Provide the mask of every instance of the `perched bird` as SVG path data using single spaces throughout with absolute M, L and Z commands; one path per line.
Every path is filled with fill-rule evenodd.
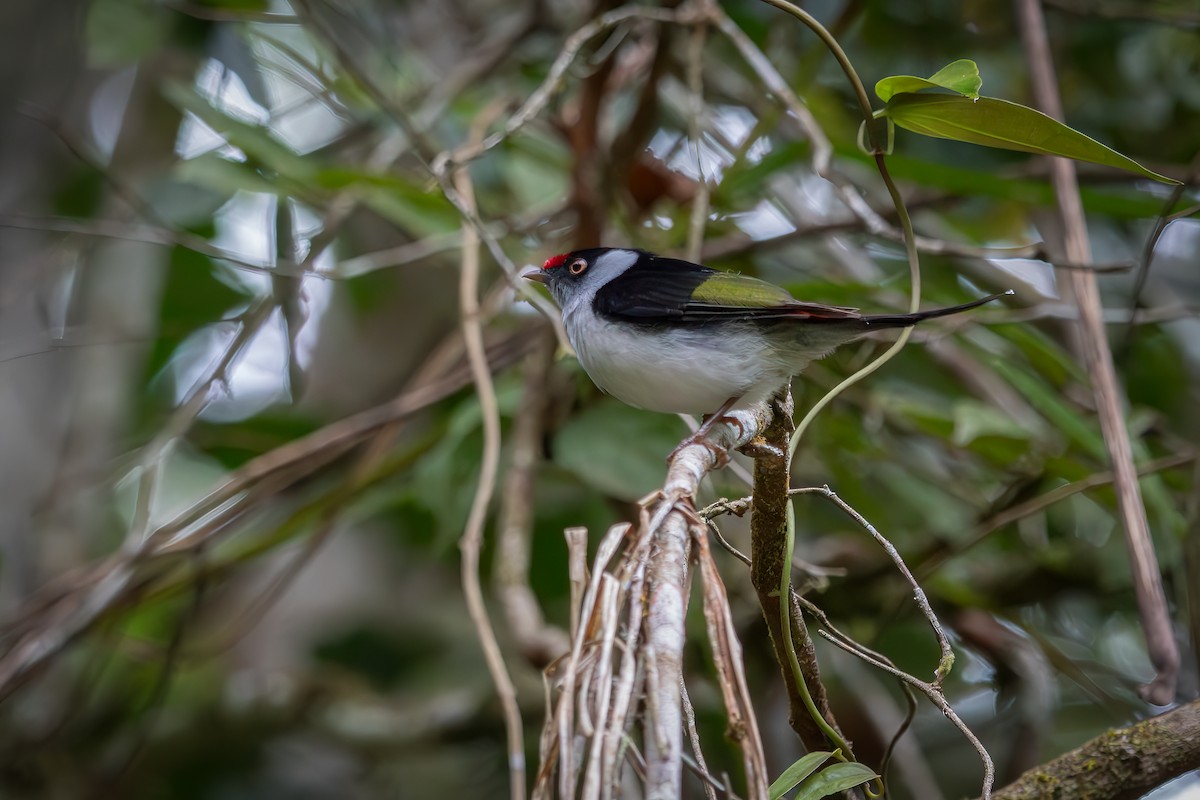
M 594 248 L 553 256 L 523 277 L 546 285 L 561 310 L 566 332 L 586 372 L 601 389 L 632 406 L 657 412 L 711 415 L 710 422 L 733 409 L 746 408 L 770 397 L 813 360 L 825 356 L 840 345 L 879 329 L 909 327 L 926 319 L 954 314 L 982 305 L 1002 295 L 992 295 L 966 304 L 908 314 L 864 315 L 854 309 L 797 301 L 785 289 L 760 280 L 634 249 Z

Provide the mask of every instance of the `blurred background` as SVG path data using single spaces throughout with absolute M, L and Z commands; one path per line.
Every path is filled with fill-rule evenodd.
M 458 545 L 480 469 L 483 413 L 462 356 L 458 297 L 463 217 L 428 168 L 436 157 L 502 125 L 545 79 L 570 34 L 617 5 L 606 0 L 56 0 L 7 0 L 0 9 L 0 578 L 0 795 L 16 798 L 431 798 L 507 791 L 503 722 L 461 594 Z M 951 629 L 960 655 L 947 695 L 995 756 L 1002 780 L 1111 728 L 1154 714 L 1135 691 L 1150 677 L 1102 440 L 1071 332 L 1074 313 L 1036 243 L 1057 235 L 1044 160 L 898 133 L 890 166 L 935 250 L 921 258 L 928 306 L 1013 287 L 1014 301 L 918 331 L 912 346 L 820 415 L 797 458 L 796 485 L 829 485 L 896 543 Z M 631 16 L 582 39 L 557 91 L 523 127 L 470 165 L 485 248 L 481 279 L 484 327 L 504 429 L 500 485 L 486 525 L 485 592 L 521 702 L 532 765 L 543 708 L 542 667 L 560 653 L 570 604 L 564 526 L 601 531 L 636 514 L 636 501 L 662 481 L 665 456 L 688 430 L 680 419 L 633 410 L 599 394 L 571 358 L 560 358 L 544 315 L 512 291 L 496 257 L 520 270 L 554 253 L 603 242 L 682 254 L 691 238 L 707 263 L 779 281 L 803 299 L 880 310 L 904 308 L 909 285 L 902 245 L 866 230 L 812 166 L 813 146 L 725 34 Z M 1195 454 L 1200 347 L 1196 162 L 1200 136 L 1200 13 L 1191 1 L 1047 0 L 1046 12 L 1069 124 L 1187 185 L 1177 193 L 1133 175 L 1082 165 L 1083 196 L 1144 495 L 1184 658 L 1178 699 L 1194 699 L 1200 610 Z M 888 74 L 928 75 L 959 57 L 978 61 L 986 94 L 1032 104 L 1013 8 L 1007 1 L 806 3 L 839 39 L 868 86 Z M 844 630 L 923 677 L 935 668 L 937 647 L 886 556 L 830 504 L 798 499 L 799 556 L 823 570 L 808 594 Z M 846 81 L 821 44 L 791 19 L 753 0 L 729 0 L 723 9 L 808 105 L 834 149 L 833 172 L 893 225 L 895 216 L 870 159 L 855 146 L 859 115 Z M 924 706 L 892 766 L 895 797 L 974 797 L 981 772 L 974 754 L 937 711 Z M 883 674 L 818 645 L 835 711 L 862 760 L 875 764 L 904 713 L 900 692 Z M 800 754 L 745 567 L 723 560 L 773 771 Z M 712 772 L 739 774 L 706 650 L 694 646 L 692 695 Z M 887 344 L 865 341 L 813 366 L 794 389 L 802 411 Z M 749 493 L 729 469 L 711 478 L 707 499 Z M 745 549 L 745 530 L 732 520 L 722 530 Z

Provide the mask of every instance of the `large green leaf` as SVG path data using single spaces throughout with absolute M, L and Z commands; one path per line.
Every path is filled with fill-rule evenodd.
M 857 762 L 844 762 L 832 765 L 818 773 L 803 784 L 793 800 L 815 800 L 839 793 L 879 777 L 869 767 Z
M 900 127 L 924 135 L 976 144 L 988 147 L 1064 157 L 1124 169 L 1164 183 L 1175 184 L 1179 182 L 1146 168 L 1129 158 L 1036 110 L 1001 99 L 985 97 L 973 99 L 959 95 L 899 93 L 891 97 L 882 113 Z
M 928 78 L 902 75 L 885 77 L 876 83 L 875 90 L 880 99 L 887 103 L 896 94 L 916 92 L 925 89 L 934 89 L 943 88 L 972 99 L 978 98 L 982 80 L 974 61 L 967 59 L 961 59 L 946 66 Z
M 814 751 L 803 756 L 787 768 L 769 787 L 769 797 L 773 800 L 777 800 L 817 770 L 821 764 L 834 755 L 834 753 L 823 751 Z

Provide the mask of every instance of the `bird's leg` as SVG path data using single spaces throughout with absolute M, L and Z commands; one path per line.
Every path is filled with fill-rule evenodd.
M 728 399 L 713 413 L 705 418 L 703 422 L 695 432 L 681 442 L 668 456 L 667 461 L 671 462 L 684 448 L 696 444 L 700 444 L 706 447 L 714 456 L 716 469 L 723 467 L 729 460 L 728 452 L 709 441 L 706 437 L 716 423 L 726 418 L 725 413 L 730 410 L 740 398 L 736 396 Z

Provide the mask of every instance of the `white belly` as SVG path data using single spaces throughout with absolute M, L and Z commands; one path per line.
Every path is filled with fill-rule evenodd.
M 711 328 L 688 328 L 666 331 L 609 323 L 592 316 L 582 320 L 575 314 L 567 314 L 564 320 L 571 343 L 587 373 L 601 389 L 632 406 L 665 413 L 710 414 L 731 398 L 739 398 L 734 408 L 746 407 L 767 398 L 790 378 L 790 370 L 778 363 L 777 356 L 753 330 L 732 328 L 715 335 Z

